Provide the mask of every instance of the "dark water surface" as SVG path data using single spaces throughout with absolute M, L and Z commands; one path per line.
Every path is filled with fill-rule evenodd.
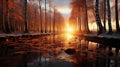
M 55 36 L 51 35 L 51 36 L 38 37 L 32 38 L 20 38 L 13 41 L 9 40 L 5 42 L 0 43 L 1 47 L 0 48 L 0 67 L 120 67 L 120 53 L 116 54 L 115 52 L 115 48 L 113 48 L 96 43 L 83 40 L 77 37 L 74 37 L 70 39 L 66 39 L 66 37 L 59 35 L 61 36 Z M 73 49 L 75 52 L 72 54 L 67 53 L 64 51 L 68 49 Z

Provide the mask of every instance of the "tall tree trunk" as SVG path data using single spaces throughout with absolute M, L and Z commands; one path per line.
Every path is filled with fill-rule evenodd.
M 82 16 L 81 12 L 82 14 L 82 9 L 80 4 L 78 4 L 78 28 L 80 29 L 78 29 L 81 33 L 81 22 L 82 20 L 81 19 L 81 14 Z M 82 1 L 78 0 L 79 3 Z
M 37 9 L 35 5 L 34 9 L 35 13 L 34 11 L 35 16 L 34 19 L 35 19 L 34 26 L 34 32 L 37 32 L 36 27 L 37 29 L 37 24 L 36 26 L 37 20 L 37 14 L 36 16 L 37 12 Z
M 49 33 L 51 33 L 51 21 L 52 23 L 51 18 L 51 0 L 49 0 Z
M 54 11 L 53 20 L 53 34 L 55 34 L 55 24 L 56 20 L 55 22 L 56 15 L 55 17 L 56 14 L 56 11 L 54 7 Z
M 45 34 L 47 31 L 47 19 L 46 8 L 46 0 L 45 1 Z
M 11 32 L 14 32 L 14 19 L 15 21 L 14 17 L 15 9 L 15 4 L 14 0 L 13 1 L 13 5 L 14 7 L 10 10 L 12 11 L 11 22 Z
M 51 13 L 51 8 L 50 6 L 50 10 L 49 14 L 50 12 L 49 24 L 50 25 L 49 27 L 49 31 L 51 34 L 51 30 L 52 22 L 51 18 L 52 20 Z
M 108 34 L 111 34 L 112 32 L 111 19 L 111 14 L 110 5 L 110 1 L 108 0 L 107 1 L 108 13 L 108 28 L 109 26 Z
M 115 11 L 116 23 L 116 31 L 119 32 L 120 32 L 119 25 L 119 20 L 118 7 L 118 0 L 115 0 Z
M 5 6 L 4 1 L 5 0 L 2 0 L 2 28 L 4 33 L 5 31 L 5 15 L 4 11 L 5 9 L 4 4 Z
M 23 32 L 28 33 L 28 29 L 27 16 L 27 0 L 24 0 L 24 18 L 25 30 L 25 31 Z
M 88 26 L 88 14 L 87 9 L 88 11 L 87 6 L 87 1 L 85 0 L 85 9 L 86 15 L 85 13 L 86 17 L 85 15 L 86 19 L 85 26 L 85 32 L 88 33 L 90 32 Z
M 103 22 L 104 26 L 104 30 L 106 31 L 106 0 L 104 0 L 104 18 Z
M 1 19 L 0 24 L 0 33 L 3 32 L 2 26 L 3 24 L 2 25 L 3 20 L 2 16 L 3 18 L 2 7 L 2 0 L 0 2 L 0 21 Z
M 9 10 L 8 3 L 9 5 L 8 0 L 6 0 L 6 8 L 5 21 L 5 31 L 6 33 L 10 33 L 9 20 Z
M 104 32 L 103 26 L 102 26 L 99 14 L 99 0 L 96 0 L 95 8 L 96 10 L 95 9 L 96 15 L 96 22 L 99 29 L 98 34 L 100 34 Z
M 43 33 L 42 22 L 42 14 L 40 1 L 42 0 L 39 0 L 39 7 L 40 19 L 40 30 L 41 28 L 40 32 Z

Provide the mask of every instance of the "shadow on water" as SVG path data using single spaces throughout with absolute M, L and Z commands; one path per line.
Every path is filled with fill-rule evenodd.
M 9 41 L 1 43 L 2 47 L 0 47 L 0 67 L 120 67 L 120 56 L 119 49 L 114 48 L 110 47 L 100 44 L 84 40 L 81 39 L 76 37 L 72 39 L 68 42 L 64 42 L 64 41 L 63 37 L 54 35 L 52 35 L 50 36 L 39 37 L 33 38 L 20 38 L 17 40 L 13 42 L 14 41 Z

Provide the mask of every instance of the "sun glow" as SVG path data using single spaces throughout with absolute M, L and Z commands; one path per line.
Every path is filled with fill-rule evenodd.
M 73 28 L 69 27 L 67 27 L 67 33 L 73 33 L 74 32 Z
M 89 23 L 89 29 L 92 31 L 96 31 L 97 29 L 97 25 L 94 21 L 94 23 Z
M 71 34 L 66 34 L 67 38 L 68 41 L 69 39 L 73 38 L 73 35 Z
M 98 28 L 96 22 L 91 22 L 93 23 L 89 23 L 89 30 L 92 31 L 97 31 Z M 111 24 L 112 28 L 112 30 L 115 31 L 116 29 L 116 25 L 115 21 L 112 20 L 111 22 L 112 26 Z M 108 23 L 107 19 L 106 22 L 106 30 L 109 30 Z M 120 22 L 120 21 L 119 20 L 119 22 Z M 103 24 L 102 23 L 102 25 L 103 25 Z
M 73 27 L 68 24 L 70 23 L 67 23 L 66 25 L 65 34 L 65 36 L 68 42 L 70 40 L 75 36 L 73 36 L 74 32 L 74 28 Z

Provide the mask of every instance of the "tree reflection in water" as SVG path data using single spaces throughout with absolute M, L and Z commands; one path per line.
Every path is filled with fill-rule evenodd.
M 74 38 L 70 41 L 66 43 L 63 38 L 62 36 L 57 36 L 57 35 L 55 36 L 47 36 L 43 37 L 29 38 L 21 38 L 13 42 L 13 41 L 4 42 L 3 44 L 6 45 L 13 45 L 14 47 L 14 49 L 11 49 L 6 46 L 3 47 L 5 48 L 1 48 L 0 55 L 0 67 L 80 67 L 105 67 L 110 66 L 114 67 L 117 66 L 119 67 L 120 65 L 119 58 L 119 53 L 117 54 L 114 52 L 119 52 L 113 48 L 96 43 L 87 41 L 86 40 L 82 40 L 79 38 Z M 73 50 L 73 53 L 71 54 L 70 54 L 65 51 L 67 49 L 71 49 L 75 50 L 75 53 Z M 67 43 L 67 48 L 66 46 Z

